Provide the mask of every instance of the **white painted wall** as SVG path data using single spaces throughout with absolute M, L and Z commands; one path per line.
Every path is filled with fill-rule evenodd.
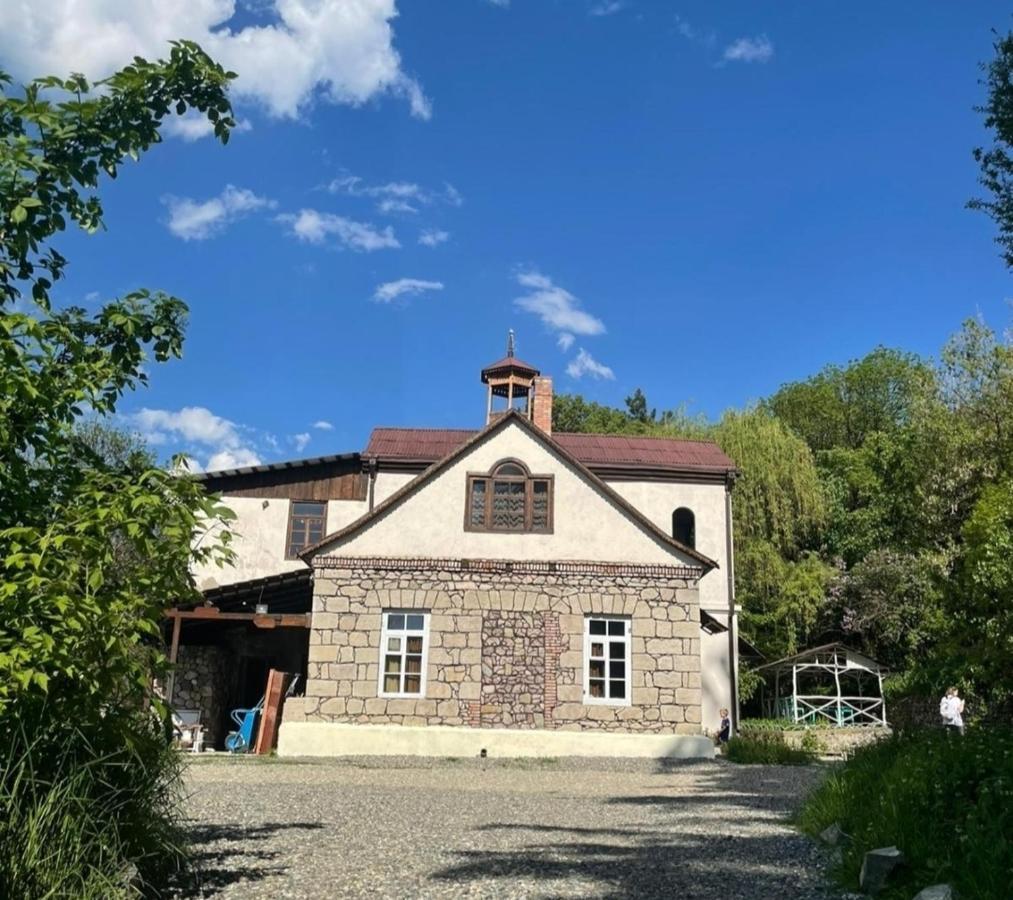
M 194 568 L 194 575 L 198 587 L 202 589 L 244 581 L 304 568 L 305 564 L 300 560 L 285 559 L 290 500 L 283 498 L 269 498 L 231 497 L 225 494 L 222 503 L 232 509 L 237 516 L 230 526 L 234 534 L 232 546 L 236 553 L 235 566 L 222 568 L 213 565 Z M 332 500 L 327 505 L 326 533 L 338 530 L 366 513 L 369 505 L 364 501 Z
M 701 632 L 701 699 L 702 729 L 712 734 L 717 732 L 720 722 L 719 710 L 723 707 L 731 709 L 731 688 L 729 660 L 729 641 L 727 632 L 712 634 Z M 722 624 L 727 625 L 727 615 L 714 615 Z
M 559 560 L 572 559 L 654 564 L 699 565 L 693 558 L 678 553 L 652 535 L 606 498 L 582 475 L 517 424 L 512 423 L 485 440 L 410 497 L 370 523 L 362 532 L 326 547 L 320 552 L 340 555 Z M 554 534 L 512 534 L 471 532 L 463 530 L 466 501 L 466 477 L 469 472 L 486 472 L 506 456 L 522 460 L 534 474 L 554 475 Z
M 378 471 L 374 485 L 374 505 L 378 505 L 392 494 L 418 476 L 410 474 Z
M 728 599 L 725 486 L 720 484 L 696 484 L 650 481 L 609 481 L 609 485 L 668 535 L 672 535 L 672 514 L 678 507 L 687 507 L 695 513 L 696 549 L 718 563 L 720 568 L 712 570 L 700 580 L 700 603 L 701 609 L 727 611 Z

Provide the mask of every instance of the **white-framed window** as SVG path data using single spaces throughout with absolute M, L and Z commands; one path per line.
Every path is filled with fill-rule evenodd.
M 584 702 L 589 704 L 630 705 L 631 685 L 630 681 L 631 667 L 630 641 L 631 621 L 626 618 L 591 616 L 585 619 L 584 652 Z
M 382 615 L 378 696 L 385 697 L 424 697 L 426 686 L 429 614 L 413 610 L 385 610 Z

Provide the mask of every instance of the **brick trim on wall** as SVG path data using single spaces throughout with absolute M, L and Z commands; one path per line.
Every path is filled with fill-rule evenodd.
M 376 570 L 407 571 L 474 572 L 478 573 L 535 575 L 580 574 L 697 580 L 703 575 L 703 569 L 695 567 L 568 560 L 552 561 L 480 559 L 447 559 L 407 557 L 342 557 L 321 555 L 314 558 L 313 567 L 327 569 L 351 569 L 368 568 Z
M 544 720 L 546 729 L 554 727 L 553 715 L 558 701 L 558 680 L 559 658 L 564 649 L 558 613 L 554 612 L 547 612 L 542 614 L 543 620 L 544 638 Z

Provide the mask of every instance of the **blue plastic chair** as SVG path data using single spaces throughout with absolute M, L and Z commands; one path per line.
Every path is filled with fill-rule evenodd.
M 245 753 L 251 751 L 254 739 L 254 731 L 264 703 L 264 698 L 261 698 L 257 705 L 250 709 L 236 709 L 231 712 L 231 717 L 237 726 L 238 730 L 229 733 L 225 741 L 225 748 L 232 753 Z

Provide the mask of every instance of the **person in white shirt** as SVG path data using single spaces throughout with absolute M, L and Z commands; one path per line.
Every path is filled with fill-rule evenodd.
M 963 736 L 964 730 L 964 724 L 962 715 L 965 707 L 965 701 L 960 697 L 957 687 L 950 687 L 940 702 L 940 713 L 944 727 L 949 731 L 957 732 Z

